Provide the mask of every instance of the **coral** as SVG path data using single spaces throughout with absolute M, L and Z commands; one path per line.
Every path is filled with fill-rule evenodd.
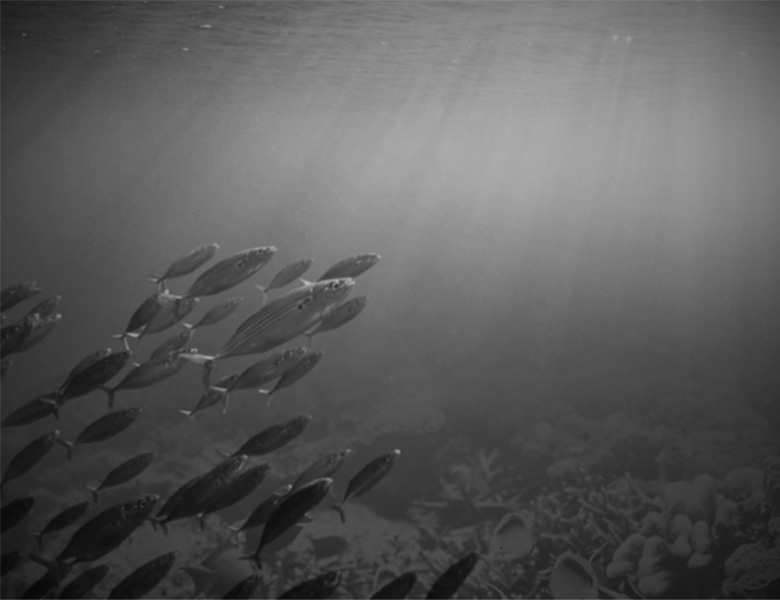
M 723 585 L 724 592 L 730 596 L 760 598 L 763 590 L 780 578 L 780 546 L 770 550 L 757 543 L 742 544 L 725 562 L 725 579 Z

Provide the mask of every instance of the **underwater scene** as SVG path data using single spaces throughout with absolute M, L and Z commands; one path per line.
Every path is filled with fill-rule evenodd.
M 755 2 L 211 0 L 130 2 L 0 2 L 0 186 L 2 598 L 780 598 L 780 103 L 780 4 Z

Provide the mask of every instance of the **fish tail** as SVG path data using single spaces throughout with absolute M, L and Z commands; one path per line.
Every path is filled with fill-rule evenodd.
M 73 442 L 65 441 L 67 440 L 57 439 L 56 442 L 65 447 L 67 452 L 68 461 L 71 461 L 73 452 L 75 446 Z
M 223 456 L 227 458 L 233 456 L 232 453 L 227 452 L 223 450 L 217 449 L 216 451 Z
M 110 388 L 106 386 L 101 386 L 100 389 L 107 393 L 108 401 L 108 406 L 110 410 L 113 406 L 114 402 L 114 397 L 116 392 L 116 388 Z
M 43 532 L 37 532 L 39 533 L 31 532 L 31 535 L 36 538 L 38 546 L 38 552 L 42 551 L 42 542 Z
M 341 504 L 337 504 L 339 505 L 333 505 L 332 507 L 339 515 L 342 524 L 346 524 L 346 518 Z
M 98 488 L 89 485 L 85 485 L 86 489 L 88 489 L 90 492 L 92 496 L 94 503 L 98 503 L 99 499 L 98 494 Z
M 186 328 L 191 330 L 195 328 L 195 326 L 191 324 L 184 322 L 180 323 Z
M 258 569 L 262 570 L 262 565 L 259 551 L 251 555 L 246 555 L 239 558 L 242 560 L 250 560 L 256 565 Z
M 202 363 L 203 365 L 202 382 L 204 386 L 204 389 L 208 389 L 210 386 L 210 380 L 216 365 L 216 361 L 213 357 L 209 357 Z
M 59 408 L 61 404 L 58 400 L 47 398 L 40 400 L 43 402 L 53 407 L 53 413 L 58 421 L 59 419 Z
M 223 406 L 223 414 L 226 414 L 228 410 L 229 398 L 229 394 L 226 393 L 224 397 L 222 402 Z
M 188 417 L 192 420 L 194 420 L 194 416 L 195 412 L 194 410 L 189 410 L 179 409 L 179 412 L 184 415 Z

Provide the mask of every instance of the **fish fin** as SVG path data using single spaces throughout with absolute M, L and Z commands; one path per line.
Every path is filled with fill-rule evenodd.
M 94 503 L 97 504 L 99 500 L 98 493 L 98 488 L 89 485 L 85 485 L 86 489 L 88 489 L 90 492 L 92 496 Z
M 343 509 L 343 505 L 341 504 L 337 504 L 339 505 L 333 505 L 332 508 L 336 511 L 338 512 L 342 525 L 346 523 L 346 518 Z
M 194 420 L 194 416 L 195 412 L 194 410 L 189 410 L 179 409 L 180 413 L 185 415 L 191 419 L 192 420 Z
M 106 386 L 100 386 L 100 390 L 101 388 L 107 394 L 108 400 L 108 405 L 109 409 L 113 407 L 114 401 L 114 396 L 116 392 L 116 388 L 110 388 Z
M 223 411 L 221 413 L 226 414 L 228 410 L 229 400 L 229 395 L 225 389 L 225 393 L 222 401 L 223 407 Z
M 215 450 L 221 455 L 227 458 L 231 457 L 232 455 L 232 453 L 227 452 L 223 450 L 217 449 Z
M 56 442 L 65 447 L 67 452 L 68 460 L 69 461 L 71 460 L 75 444 L 73 442 L 69 442 L 58 438 Z
M 186 328 L 191 330 L 195 328 L 195 326 L 191 324 L 184 322 L 180 323 Z
M 307 280 L 301 277 L 298 278 L 298 279 L 304 287 L 305 286 L 312 285 L 314 282 Z
M 44 403 L 48 404 L 53 407 L 53 413 L 58 421 L 59 419 L 59 408 L 60 404 L 57 400 L 46 398 L 40 400 Z
M 139 332 L 127 332 L 123 335 L 126 337 L 130 337 L 136 339 L 140 338 L 143 334 L 143 331 Z
M 258 569 L 262 570 L 262 565 L 260 555 L 258 551 L 257 553 L 250 555 L 245 555 L 240 557 L 240 560 L 250 560 L 256 565 Z

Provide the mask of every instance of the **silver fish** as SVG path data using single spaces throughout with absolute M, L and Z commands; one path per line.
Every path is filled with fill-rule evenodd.
M 228 396 L 228 389 L 223 387 L 211 386 L 206 391 L 201 397 L 195 407 L 191 410 L 180 409 L 179 412 L 192 419 L 196 413 L 211 407 L 219 403 L 223 403 L 223 414 L 227 412 Z
M 194 308 L 199 299 L 197 298 L 186 298 L 174 297 L 173 300 L 166 300 L 161 307 L 143 329 L 140 333 L 131 333 L 126 335 L 140 339 L 149 334 L 162 331 L 171 327 L 186 317 Z
M 130 458 L 111 470 L 103 479 L 101 483 L 97 486 L 85 485 L 92 495 L 94 502 L 98 503 L 98 492 L 104 489 L 120 485 L 134 478 L 144 471 L 152 462 L 156 456 L 155 452 L 146 452 Z
M 174 352 L 181 350 L 189 343 L 192 338 L 193 333 L 193 329 L 187 328 L 180 332 L 170 337 L 157 347 L 151 354 L 148 360 L 153 360 L 164 357 Z
M 0 510 L 0 533 L 4 533 L 20 522 L 27 515 L 34 505 L 36 501 L 33 497 L 16 498 L 3 506 Z
M 0 496 L 2 495 L 5 483 L 24 474 L 34 467 L 51 449 L 58 438 L 60 434 L 59 430 L 55 430 L 36 438 L 19 451 L 12 459 L 0 483 Z
M 70 371 L 63 382 L 59 387 L 60 390 L 66 389 L 71 382 L 73 380 L 79 376 L 82 372 L 102 358 L 108 356 L 111 352 L 110 347 L 92 352 L 76 364 Z
M 350 257 L 338 262 L 324 272 L 318 281 L 330 279 L 347 277 L 354 278 L 361 274 L 376 264 L 381 258 L 379 254 L 373 253 L 368 253 Z
M 38 315 L 35 314 L 12 325 L 4 327 L 0 330 L 0 359 L 10 354 L 18 351 L 20 346 L 31 332 L 34 326 L 38 323 L 42 321 Z
M 183 323 L 184 326 L 191 330 L 215 324 L 229 317 L 239 306 L 243 300 L 243 297 L 236 297 L 225 300 L 211 309 L 197 322 L 193 326 L 187 323 Z
M 50 315 L 57 307 L 62 299 L 61 295 L 55 295 L 45 299 L 36 305 L 26 313 L 25 318 L 32 316 L 33 314 L 37 314 L 42 319 Z
M 287 495 L 271 514 L 265 524 L 260 542 L 254 553 L 246 557 L 255 561 L 259 566 L 261 552 L 267 545 L 280 536 L 287 530 L 292 527 L 325 498 L 333 482 L 331 478 L 323 477 L 314 480 L 297 490 Z
M 157 292 L 145 299 L 132 315 L 123 333 L 114 335 L 112 338 L 121 339 L 125 345 L 126 349 L 130 350 L 126 338 L 136 333 L 145 327 L 152 319 L 161 308 L 167 299 L 176 299 L 166 292 Z
M 101 388 L 120 372 L 127 364 L 131 355 L 130 351 L 125 350 L 119 352 L 103 355 L 81 368 L 83 361 L 72 370 L 65 382 L 59 389 L 59 397 L 56 403 L 60 406 L 74 398 L 83 396 Z M 76 369 L 79 369 L 75 374 Z
M 334 279 L 295 289 L 264 306 L 242 323 L 215 359 L 241 355 L 265 352 L 286 342 L 303 333 L 318 323 L 327 313 L 330 308 L 344 300 L 354 285 L 354 279 Z
M 293 492 L 297 491 L 314 480 L 325 477 L 330 477 L 336 473 L 342 466 L 347 457 L 351 454 L 351 449 L 344 449 L 339 451 L 327 454 L 318 459 L 300 474 L 293 484 Z
M 42 318 L 37 313 L 26 318 L 35 320 L 27 336 L 21 341 L 15 352 L 22 352 L 27 350 L 38 344 L 44 338 L 49 335 L 62 318 L 61 314 L 50 315 Z
M 186 361 L 183 357 L 183 353 L 172 353 L 160 358 L 147 361 L 136 366 L 128 372 L 126 376 L 114 387 L 101 387 L 108 395 L 108 402 L 109 408 L 113 408 L 115 393 L 122 389 L 140 389 L 150 386 L 174 375 L 182 368 Z
M 281 350 L 251 365 L 239 373 L 239 377 L 234 381 L 230 389 L 237 390 L 258 388 L 278 377 L 301 359 L 306 352 L 306 347 L 295 347 Z M 225 387 L 224 378 L 214 384 L 220 387 Z
M 352 478 L 349 482 L 343 498 L 341 502 L 333 507 L 339 514 L 342 524 L 346 521 L 343 509 L 344 504 L 364 494 L 370 490 L 382 480 L 387 475 L 397 459 L 400 455 L 400 450 L 396 449 L 391 452 L 378 457 L 371 461 L 356 474 Z
M 266 246 L 247 249 L 222 260 L 211 267 L 201 274 L 185 293 L 184 298 L 214 295 L 233 287 L 239 284 L 253 275 L 268 263 L 276 252 L 276 248 L 272 246 Z
M 22 405 L 2 420 L 0 426 L 4 427 L 23 426 L 40 420 L 51 414 L 57 416 L 57 412 L 59 392 L 55 391 L 38 397 Z
M 267 286 L 256 285 L 264 294 L 273 289 L 281 288 L 286 286 L 302 276 L 311 266 L 313 259 L 309 258 L 296 261 L 287 265 L 278 271 Z
M 318 333 L 335 329 L 347 323 L 357 317 L 365 308 L 367 301 L 367 296 L 363 295 L 350 299 L 334 308 L 332 312 L 325 316 L 316 328 L 306 335 L 309 344 L 313 336 Z
M 292 484 L 286 484 L 278 489 L 274 492 L 262 502 L 256 506 L 240 527 L 229 526 L 227 527 L 236 533 L 264 525 L 270 515 L 283 500 L 288 496 L 292 489 Z
M 310 351 L 303 356 L 300 360 L 284 371 L 274 387 L 269 390 L 261 389 L 257 392 L 268 395 L 268 400 L 267 404 L 270 406 L 273 394 L 279 390 L 289 386 L 298 381 L 312 370 L 319 362 L 324 353 L 321 351 Z
M 178 551 L 172 551 L 155 558 L 145 563 L 136 569 L 119 582 L 111 591 L 108 596 L 109 599 L 134 599 L 142 597 L 152 591 L 169 572 L 178 557 Z
M 270 469 L 270 465 L 266 464 L 262 464 L 251 467 L 234 479 L 226 488 L 222 494 L 215 499 L 199 513 L 198 517 L 201 522 L 201 528 L 203 528 L 203 519 L 205 515 L 219 511 L 234 505 L 250 495 L 262 482 L 266 477 Z
M 71 442 L 58 438 L 55 440 L 66 448 L 69 461 L 72 457 L 73 450 L 76 445 L 87 443 L 94 443 L 105 440 L 116 435 L 131 425 L 142 412 L 142 408 L 132 408 L 109 413 L 91 423 L 78 436 L 75 441 Z
M 87 500 L 66 508 L 53 517 L 39 533 L 31 533 L 38 541 L 39 551 L 42 545 L 42 539 L 45 534 L 64 529 L 75 523 L 87 510 L 91 503 Z
M 430 589 L 426 597 L 430 599 L 440 599 L 451 598 L 463 584 L 476 565 L 480 557 L 477 552 L 471 552 L 449 567 L 434 583 Z
M 375 586 L 376 590 L 370 599 L 387 599 L 391 598 L 404 599 L 408 597 L 417 582 L 417 574 L 413 571 L 409 571 L 397 576 L 382 586 Z
M 178 278 L 191 273 L 196 270 L 211 259 L 216 253 L 220 246 L 215 243 L 209 243 L 200 246 L 186 253 L 173 261 L 161 276 L 153 276 L 148 279 L 157 284 L 159 288 L 162 288 L 166 279 Z
M 264 455 L 282 447 L 301 434 L 313 418 L 309 415 L 302 415 L 283 422 L 277 423 L 263 430 L 249 439 L 234 453 L 229 456 L 243 454 L 254 457 Z
M 38 285 L 36 281 L 29 282 L 25 282 L 4 288 L 0 293 L 0 311 L 4 311 L 8 310 L 17 304 L 44 290 Z

